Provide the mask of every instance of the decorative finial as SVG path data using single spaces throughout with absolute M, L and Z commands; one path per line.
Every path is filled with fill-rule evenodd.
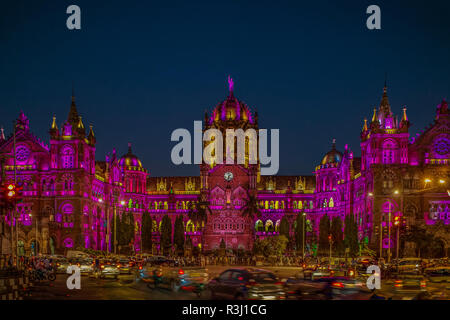
M 5 140 L 5 137 L 3 125 L 0 129 L 1 133 L 0 138 L 1 140 Z
M 332 142 L 332 148 L 335 149 L 336 139 L 333 139 Z
M 402 121 L 408 121 L 408 120 L 406 112 L 407 110 L 407 109 L 405 105 L 403 109 L 403 114 Z
M 128 153 L 131 154 L 132 152 L 131 146 L 131 142 L 129 142 L 128 145 Z
M 387 85 L 387 72 L 385 72 L 385 77 L 384 86 L 384 90 L 386 93 Z
M 229 91 L 232 92 L 234 91 L 234 82 L 230 75 L 229 74 L 228 79 Z
M 72 102 L 75 102 L 74 85 L 74 83 L 72 80 L 72 95 L 71 96 Z

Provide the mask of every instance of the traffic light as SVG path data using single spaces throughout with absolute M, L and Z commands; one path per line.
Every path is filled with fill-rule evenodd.
M 19 202 L 21 199 L 21 195 L 22 187 L 20 187 L 13 183 L 5 184 L 2 188 L 4 199 L 7 204 L 11 204 L 15 202 Z
M 395 216 L 394 219 L 394 225 L 397 226 L 399 225 L 400 221 L 400 216 Z
M 16 186 L 13 184 L 8 184 L 6 188 L 6 196 L 8 200 L 12 200 L 16 195 L 17 194 L 16 190 Z

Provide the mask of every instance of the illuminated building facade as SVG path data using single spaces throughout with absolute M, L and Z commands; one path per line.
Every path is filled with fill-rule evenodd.
M 431 225 L 439 221 L 449 225 L 450 219 L 448 185 L 449 181 L 450 133 L 447 102 L 443 101 L 437 108 L 435 122 L 419 136 L 409 137 L 409 124 L 405 108 L 400 121 L 392 114 L 385 87 L 381 103 L 374 111 L 371 123 L 365 121 L 361 135 L 361 157 L 355 157 L 347 145 L 342 153 L 336 149 L 335 142 L 310 176 L 260 176 L 260 164 L 250 164 L 248 151 L 244 164 L 201 164 L 199 176 L 183 177 L 151 177 L 129 145 L 128 154 L 118 157 L 115 150 L 103 161 L 95 161 L 96 140 L 92 126 L 87 131 L 79 114 L 73 96 L 68 118 L 60 129 L 54 116 L 50 130 L 50 145 L 46 144 L 32 134 L 27 117 L 22 112 L 16 122 L 16 151 L 17 181 L 23 185 L 23 201 L 17 205 L 18 252 L 22 255 L 34 254 L 37 240 L 38 251 L 42 253 L 62 253 L 69 248 L 83 247 L 104 250 L 113 245 L 107 236 L 114 214 L 120 216 L 126 211 L 131 211 L 135 218 L 135 248 L 139 253 L 142 213 L 150 212 L 153 222 L 152 228 L 155 250 L 159 250 L 160 223 L 164 215 L 168 215 L 173 223 L 178 215 L 184 216 L 185 236 L 191 238 L 194 246 L 202 246 L 205 251 L 218 248 L 223 239 L 228 248 L 250 250 L 255 239 L 277 235 L 282 217 L 286 217 L 292 226 L 297 215 L 304 212 L 312 231 L 309 236 L 317 234 L 320 219 L 323 215 L 344 217 L 353 213 L 358 224 L 360 240 L 366 237 L 370 246 L 376 251 L 380 242 L 385 249 L 389 244 L 395 246 L 395 238 L 387 239 L 388 217 L 400 216 L 406 225 L 417 224 Z M 223 132 L 228 128 L 258 129 L 258 114 L 236 98 L 231 84 L 229 95 L 209 114 L 205 113 L 204 130 L 215 127 Z M 0 158 L 2 162 L 2 183 L 14 181 L 13 135 L 5 136 L 2 129 L 0 140 Z M 187 216 L 193 202 L 197 206 L 199 202 L 208 202 L 211 212 L 205 226 L 195 225 Z M 241 212 L 248 194 L 256 195 L 263 216 L 253 219 L 243 218 Z M 10 215 L 3 211 L 2 253 L 9 252 Z

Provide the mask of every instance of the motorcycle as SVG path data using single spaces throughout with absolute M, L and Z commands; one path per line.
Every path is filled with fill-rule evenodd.
M 56 279 L 56 275 L 54 271 L 52 270 L 49 271 L 45 270 L 33 270 L 29 275 L 30 280 L 33 281 L 39 281 L 44 280 L 55 281 Z

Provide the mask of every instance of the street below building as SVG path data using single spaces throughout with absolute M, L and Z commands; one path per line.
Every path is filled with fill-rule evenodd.
M 30 291 L 28 295 L 23 298 L 26 300 L 208 300 L 212 298 L 210 290 L 204 289 L 199 298 L 194 292 L 179 290 L 175 292 L 167 288 L 153 288 L 153 285 L 147 283 L 138 278 L 136 271 L 129 275 L 121 275 L 116 279 L 97 279 L 87 276 L 81 276 L 81 289 L 68 289 L 66 282 L 69 275 L 62 274 L 58 274 L 55 281 L 51 282 L 47 281 L 36 282 Z M 418 293 L 416 290 L 395 290 L 394 281 L 383 279 L 381 283 L 381 289 L 375 291 L 376 294 L 384 297 L 388 297 L 394 300 L 409 300 L 415 298 Z M 295 267 L 264 267 L 265 270 L 272 271 L 280 280 L 284 281 L 290 277 L 304 277 L 301 268 Z M 428 283 L 427 288 L 423 291 L 434 295 L 435 299 L 444 300 L 450 299 L 450 285 L 446 283 Z M 228 269 L 237 269 L 246 267 L 235 266 L 231 267 L 225 266 L 207 266 L 210 279 L 215 278 L 224 271 Z M 365 294 L 351 296 L 351 299 L 366 300 L 371 296 Z M 312 296 L 307 299 L 314 300 L 319 297 Z M 346 299 L 344 296 L 338 299 Z M 164 273 L 167 268 L 163 268 Z

